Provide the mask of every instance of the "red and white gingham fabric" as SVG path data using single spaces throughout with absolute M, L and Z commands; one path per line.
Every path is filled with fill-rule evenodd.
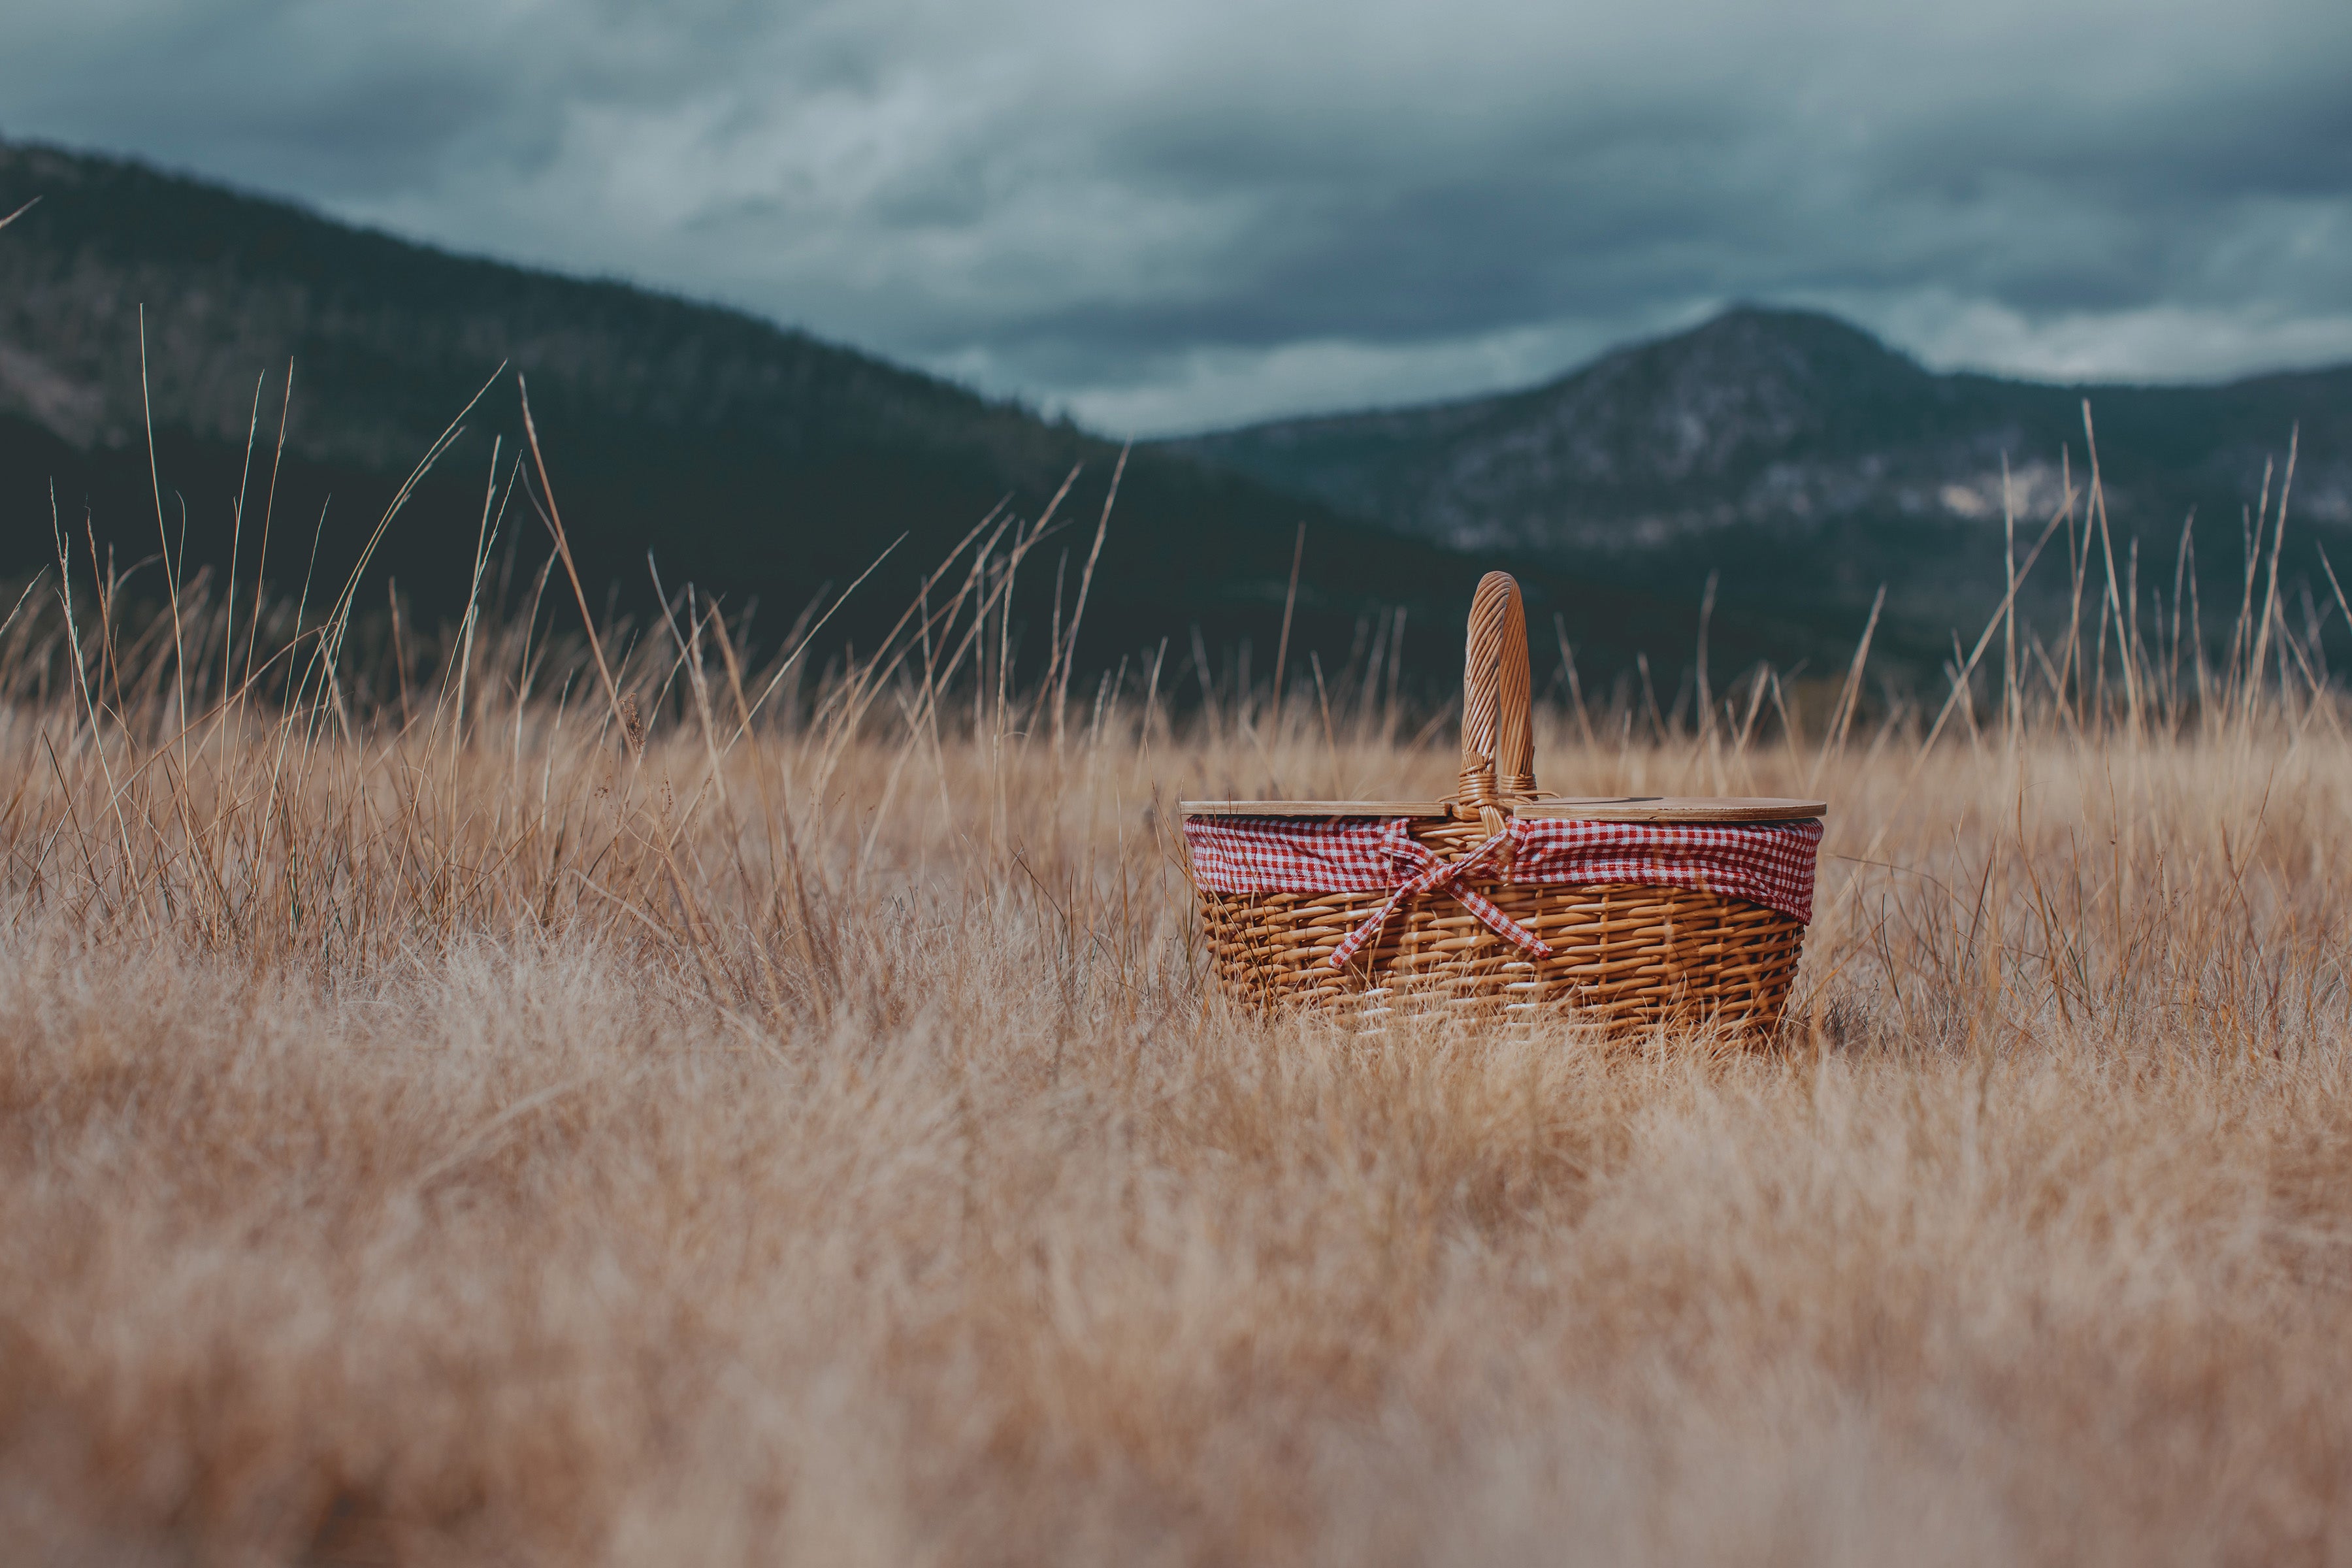
M 1822 824 L 1818 819 L 1772 824 L 1722 825 L 1615 823 L 1577 819 L 1534 819 L 1509 823 L 1516 855 L 1505 880 L 1516 883 L 1618 883 L 1688 888 L 1747 900 L 1802 923 L 1810 923 Z
M 1498 837 L 1457 863 L 1443 864 L 1410 836 L 1408 818 L 1187 817 L 1184 830 L 1195 878 L 1205 888 L 1226 893 L 1391 890 L 1393 896 L 1351 936 L 1332 962 L 1341 964 L 1373 936 L 1402 899 L 1444 889 L 1468 905 L 1488 926 L 1533 953 L 1549 952 L 1544 944 L 1458 880 L 1464 874 L 1507 883 L 1629 884 L 1695 889 L 1745 899 L 1804 923 L 1810 921 L 1821 823 L 1817 821 L 1751 825 L 1641 824 L 1571 819 L 1513 819 L 1506 826 L 1513 854 L 1507 868 L 1484 864 L 1500 846 Z

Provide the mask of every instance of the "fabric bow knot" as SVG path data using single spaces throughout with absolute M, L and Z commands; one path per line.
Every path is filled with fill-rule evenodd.
M 1342 968 L 1380 933 L 1390 915 L 1405 900 L 1443 888 L 1496 932 L 1536 957 L 1549 957 L 1553 950 L 1538 937 L 1504 913 L 1488 900 L 1463 882 L 1463 879 L 1495 858 L 1508 843 L 1508 829 L 1491 836 L 1460 861 L 1443 861 L 1412 837 L 1402 822 L 1392 825 L 1387 847 L 1393 857 L 1412 868 L 1387 900 L 1341 942 L 1327 962 L 1335 969 Z

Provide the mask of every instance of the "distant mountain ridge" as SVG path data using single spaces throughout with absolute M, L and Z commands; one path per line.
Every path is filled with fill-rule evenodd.
M 0 142 L 0 213 L 41 199 L 0 237 L 0 575 L 22 575 L 50 555 L 53 520 L 127 565 L 159 548 L 145 436 L 151 403 L 166 531 L 193 566 L 226 563 L 248 430 L 269 458 L 289 359 L 295 382 L 268 574 L 285 584 L 310 569 L 331 585 L 412 464 L 503 361 L 510 371 L 406 506 L 376 561 L 427 616 L 461 598 L 495 439 L 510 464 L 521 437 L 512 374 L 524 373 L 583 574 L 643 612 L 653 575 L 769 605 L 773 626 L 907 537 L 830 635 L 868 647 L 933 562 L 992 506 L 1034 521 L 1074 467 L 1081 471 L 1058 516 L 1089 538 L 1120 448 L 1070 425 L 749 315 L 632 288 L 463 258 L 124 161 Z M 2080 401 L 2093 397 L 2116 522 L 2164 568 L 2189 509 L 2208 520 L 2197 560 L 2216 593 L 2237 565 L 2238 512 L 2299 423 L 2298 527 L 2352 528 L 2352 371 L 2261 377 L 2222 387 L 2075 389 L 1930 372 L 1841 321 L 1805 312 L 1740 309 L 1679 336 L 1626 347 L 1539 388 L 1446 404 L 1277 422 L 1135 448 L 1089 600 L 1087 662 L 1099 667 L 1198 626 L 1211 655 L 1276 637 L 1298 525 L 1308 528 L 1293 649 L 1344 648 L 1374 607 L 1406 607 L 1419 628 L 1453 625 L 1483 569 L 1518 571 L 1538 625 L 1559 615 L 1591 673 L 1627 668 L 1640 649 L 1668 668 L 1693 646 L 1703 582 L 1720 582 L 1709 646 L 1723 663 L 1842 659 L 1880 583 L 1892 586 L 1877 646 L 1895 667 L 1931 679 L 1955 625 L 1973 628 L 1999 588 L 2002 458 L 2029 527 L 2055 501 L 2061 451 L 2082 455 Z M 1019 609 L 1041 647 L 1063 542 L 1037 559 Z M 1415 658 L 1442 686 L 1450 637 L 1421 632 Z M 520 501 L 507 538 L 543 555 L 546 538 Z
M 2313 521 L 2352 523 L 2352 368 L 2255 377 L 2219 386 L 2050 385 L 1969 374 L 1935 374 L 1852 325 L 1824 314 L 1735 308 L 1686 332 L 1620 349 L 1553 382 L 1522 392 L 1433 405 L 1272 422 L 1167 443 L 1171 448 L 1457 548 L 1625 551 L 1734 523 L 1796 523 L 1849 516 L 1979 521 L 2001 516 L 2004 455 L 2013 506 L 2028 517 L 2046 512 L 2061 494 L 2061 451 L 2084 458 L 2082 402 L 2093 403 L 2111 512 L 2137 523 L 2178 528 L 2185 507 L 2244 496 L 2300 425 L 2299 508 Z

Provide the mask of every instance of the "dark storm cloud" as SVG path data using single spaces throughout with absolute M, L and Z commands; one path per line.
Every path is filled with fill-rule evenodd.
M 1679 325 L 1736 298 L 1841 309 L 1933 360 L 2051 374 L 2171 376 L 2352 356 L 2352 10 L 2338 0 L 2258 0 L 2224 14 L 2201 0 L 1987 0 L 1964 9 L 1819 0 L 1778 6 L 1690 0 L 1633 7 L 1329 0 L 1150 6 L 1071 0 L 764 5 L 693 0 L 655 7 L 584 0 L 419 0 L 381 8 L 278 0 L 97 0 L 0 18 L 0 130 L 139 153 L 447 243 L 712 295 L 1125 428 L 1172 428 L 1301 407 L 1444 395 L 1535 378 L 1632 333 Z

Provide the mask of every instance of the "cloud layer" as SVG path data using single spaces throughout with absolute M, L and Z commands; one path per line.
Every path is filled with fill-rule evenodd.
M 86 0 L 0 15 L 0 132 L 133 153 L 442 243 L 713 297 L 1061 409 L 1114 431 L 1164 432 L 1304 409 L 1440 396 L 1538 379 L 1627 336 L 1681 325 L 1733 299 L 1816 304 L 1848 313 L 1936 363 L 2084 377 L 2194 377 L 2352 357 L 2352 6 L 2336 0 L 1998 0 L 1936 8 L 1866 0 L 1665 0 L 1643 5 L 1199 0 L 1180 6 L 1079 0 L 881 0 L 777 5 L 744 0 L 408 0 L 394 7 L 289 0 Z

